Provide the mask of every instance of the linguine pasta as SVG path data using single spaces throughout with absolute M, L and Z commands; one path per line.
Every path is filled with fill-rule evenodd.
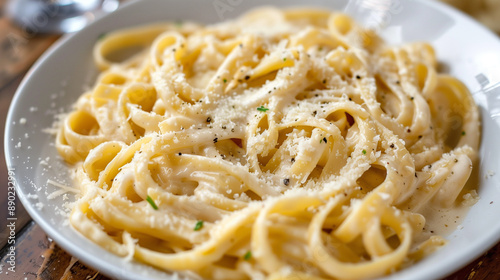
M 193 278 L 216 279 L 281 279 L 299 277 L 310 279 L 358 279 L 378 277 L 412 264 L 445 244 L 444 239 L 426 227 L 428 209 L 443 211 L 459 207 L 471 188 L 465 186 L 477 157 L 479 138 L 479 118 L 476 106 L 466 87 L 455 78 L 438 73 L 434 50 L 427 43 L 414 43 L 397 47 L 388 46 L 375 34 L 358 26 L 346 15 L 322 10 L 265 8 L 253 11 L 235 20 L 208 26 L 185 23 L 158 24 L 113 32 L 98 40 L 94 49 L 94 60 L 102 71 L 94 86 L 81 96 L 60 127 L 56 141 L 57 150 L 73 168 L 80 195 L 70 215 L 71 225 L 84 236 L 111 252 L 164 270 L 182 273 Z M 136 53 L 123 60 L 112 59 L 116 54 L 134 48 Z

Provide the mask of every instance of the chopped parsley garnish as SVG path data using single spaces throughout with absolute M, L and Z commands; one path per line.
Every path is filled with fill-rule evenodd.
M 463 135 L 466 135 L 466 132 L 464 131 L 463 130 L 461 134 Z
M 366 150 L 362 150 L 362 152 L 365 156 L 367 152 L 366 151 Z
M 158 206 L 157 206 L 152 198 L 148 195 L 146 199 L 147 201 L 151 206 L 154 210 L 158 210 Z
M 244 260 L 248 261 L 249 260 L 251 259 L 252 255 L 251 251 L 248 251 L 244 256 Z
M 201 220 L 197 222 L 194 228 L 194 231 L 198 231 L 202 229 L 203 227 L 203 223 L 205 223 Z
M 286 61 L 287 59 L 288 58 L 283 58 L 283 61 Z
M 227 83 L 227 79 L 224 78 L 223 81 L 225 83 Z
M 265 106 L 261 106 L 256 109 L 261 112 L 265 112 L 269 110 L 270 109 L 263 107 Z

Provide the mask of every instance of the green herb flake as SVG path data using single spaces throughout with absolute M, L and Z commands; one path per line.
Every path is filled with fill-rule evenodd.
M 287 59 L 288 58 L 283 58 L 283 61 L 286 61 Z
M 261 112 L 265 112 L 269 110 L 270 109 L 263 107 L 265 106 L 261 106 L 256 109 Z
M 154 210 L 158 210 L 158 206 L 157 206 L 152 198 L 148 195 L 146 199 L 147 201 L 151 206 Z
M 461 134 L 463 135 L 466 135 L 466 132 L 464 131 L 463 130 Z
M 100 40 L 104 39 L 104 36 L 105 38 L 107 34 L 106 33 L 102 33 L 98 36 L 98 40 Z
M 244 260 L 248 261 L 249 260 L 251 259 L 252 255 L 251 251 L 248 251 L 244 256 Z
M 227 83 L 227 79 L 223 79 L 223 82 L 226 83 Z
M 205 223 L 201 220 L 197 222 L 194 228 L 194 231 L 198 231 L 202 229 L 203 227 L 203 223 Z
M 366 150 L 362 150 L 362 152 L 365 156 L 367 152 L 366 151 Z

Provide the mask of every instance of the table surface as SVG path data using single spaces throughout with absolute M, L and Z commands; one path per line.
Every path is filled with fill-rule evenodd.
M 49 280 L 56 279 L 93 279 L 97 280 L 110 279 L 80 262 L 65 252 L 47 237 L 40 227 L 30 219 L 19 201 L 16 206 L 16 261 L 16 272 L 8 271 L 9 266 L 6 247 L 4 247 L 7 235 L 7 214 L 0 210 L 0 248 L 4 248 L 0 252 L 0 279 L 24 279 L 28 280 L 35 279 Z M 7 112 L 13 96 L 22 79 L 35 60 L 52 44 L 58 39 L 57 35 L 36 35 L 29 34 L 24 30 L 15 26 L 5 18 L 3 10 L 6 0 L 0 0 L 0 130 L 4 131 Z M 500 242 L 498 244 L 470 264 L 444 279 L 448 280 L 465 280 L 500 279 Z M 8 180 L 6 162 L 0 159 L 0 206 L 6 205 Z M 4 150 L 0 148 L 0 157 L 4 159 Z M 0 141 L 2 148 L 5 140 L 1 136 Z

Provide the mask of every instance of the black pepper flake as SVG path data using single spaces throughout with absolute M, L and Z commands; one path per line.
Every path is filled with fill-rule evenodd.
M 325 136 L 322 140 L 325 142 L 323 143 L 327 143 L 327 140 Z
M 248 76 L 247 74 L 245 77 L 245 80 L 249 80 L 250 78 L 249 74 Z
M 222 126 L 222 129 L 226 129 L 227 127 L 226 126 Z
M 408 128 L 407 131 L 409 133 L 411 133 L 411 129 Z
M 284 180 L 283 178 L 283 183 L 285 186 L 289 185 L 290 181 L 290 179 L 286 178 Z
M 417 173 L 415 173 L 415 177 L 418 178 Z
M 349 97 L 349 101 L 352 101 L 352 99 L 353 98 Z
M 180 156 L 183 154 L 180 152 L 177 154 Z
M 400 83 L 399 79 L 397 82 L 396 80 L 396 84 L 400 84 Z
M 315 116 L 317 115 L 317 111 L 315 110 L 312 115 Z
M 291 162 L 294 163 L 295 162 L 295 158 L 291 158 Z
M 213 141 L 215 143 L 219 142 L 218 141 L 218 138 L 214 138 Z
M 419 135 L 418 138 L 420 139 L 424 136 L 421 135 Z
M 390 146 L 390 148 L 394 148 L 396 146 L 392 143 Z
M 360 75 L 356 75 L 356 79 L 361 79 L 361 76 Z
M 414 100 L 414 97 L 409 98 L 412 100 Z
M 321 82 L 324 84 L 326 84 L 326 79 L 325 79 Z
M 207 117 L 206 122 L 209 123 L 212 121 L 211 117 Z
M 454 162 L 457 163 L 458 161 L 458 159 L 455 159 Z

